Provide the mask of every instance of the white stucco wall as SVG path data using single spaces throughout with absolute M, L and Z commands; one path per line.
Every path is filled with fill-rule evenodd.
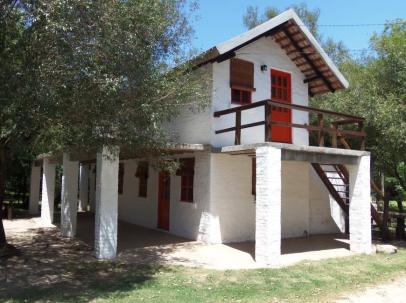
M 233 156 L 221 154 L 213 154 L 211 164 L 211 200 L 214 215 L 219 217 L 221 238 L 222 242 L 236 242 L 240 241 L 253 240 L 255 235 L 255 208 L 254 197 L 251 193 L 251 158 L 244 156 Z
M 242 48 L 236 52 L 236 58 L 247 60 L 254 63 L 254 85 L 256 90 L 252 95 L 252 102 L 270 99 L 271 95 L 270 74 L 272 68 L 291 73 L 292 81 L 292 103 L 308 106 L 308 89 L 307 84 L 303 84 L 304 76 L 286 54 L 284 50 L 269 37 L 267 38 L 262 38 L 253 43 Z M 213 63 L 213 112 L 229 108 L 239 106 L 231 103 L 230 74 L 230 59 L 220 63 Z M 231 114 L 220 118 L 213 118 L 212 145 L 217 147 L 222 146 L 234 145 L 234 132 L 215 135 L 213 131 L 234 126 L 235 122 L 235 116 Z M 264 126 L 260 126 L 243 130 L 241 138 L 242 144 L 264 142 Z M 264 111 L 262 106 L 258 108 L 244 111 L 242 115 L 242 124 L 250 123 L 264 120 Z M 302 145 L 308 145 L 308 134 L 306 130 L 300 129 L 293 129 L 292 134 L 293 144 Z M 292 122 L 301 124 L 308 123 L 308 116 L 306 112 L 293 110 L 292 115 Z M 268 71 L 264 72 L 260 70 L 261 65 L 268 65 Z
M 170 225 L 169 232 L 176 235 L 191 239 L 198 239 L 201 222 L 208 211 L 210 198 L 209 176 L 210 168 L 210 152 L 200 152 L 191 154 L 177 155 L 172 158 L 182 158 L 195 157 L 194 194 L 194 202 L 190 203 L 180 201 L 180 188 L 181 176 L 170 175 Z M 120 161 L 124 164 L 124 181 L 123 194 L 119 194 L 119 219 L 128 222 L 153 229 L 157 229 L 158 199 L 158 171 L 149 165 L 148 190 L 146 198 L 138 196 L 139 179 L 135 175 L 137 167 L 137 160 Z
M 235 115 L 231 114 L 217 118 L 213 118 L 213 112 L 239 106 L 231 103 L 230 72 L 230 59 L 219 63 L 210 63 L 197 70 L 199 76 L 209 80 L 208 88 L 211 101 L 209 107 L 202 111 L 190 111 L 187 106 L 181 110 L 180 115 L 166 125 L 166 130 L 174 142 L 185 143 L 192 143 L 211 144 L 216 147 L 234 145 L 234 132 L 215 135 L 215 130 L 235 126 Z M 308 86 L 303 82 L 304 76 L 286 54 L 284 50 L 269 37 L 265 37 L 236 51 L 236 58 L 247 60 L 254 63 L 254 85 L 256 90 L 252 95 L 252 102 L 260 101 L 271 98 L 271 68 L 291 73 L 292 81 L 292 103 L 308 106 Z M 259 126 L 242 130 L 242 144 L 264 142 L 264 126 Z M 244 111 L 241 118 L 243 124 L 265 120 L 263 106 L 255 109 Z M 308 134 L 306 130 L 293 128 L 292 133 L 293 144 L 302 145 L 308 145 Z M 300 124 L 308 123 L 308 114 L 302 111 L 292 110 L 292 122 Z M 268 66 L 268 71 L 262 72 L 260 68 L 264 64 Z
M 251 192 L 251 158 L 244 156 L 233 156 L 221 154 L 213 154 L 211 166 L 211 201 L 213 214 L 219 218 L 222 242 L 233 242 L 255 240 L 255 199 Z M 315 191 L 320 190 L 317 186 L 325 186 L 321 184 L 313 184 L 317 180 L 311 178 L 309 173 L 310 167 L 309 163 L 297 161 L 282 161 L 282 238 L 299 237 L 309 234 L 330 233 L 339 231 L 332 218 L 330 210 L 329 197 L 328 193 L 324 196 L 315 194 Z
M 304 236 L 309 230 L 309 214 L 310 216 L 309 207 L 309 185 L 308 164 L 307 162 L 293 161 L 282 161 L 282 238 L 299 237 Z
M 182 143 L 205 144 L 210 144 L 211 134 L 211 128 L 212 114 L 211 110 L 212 88 L 212 64 L 208 64 L 195 71 L 196 76 L 200 79 L 203 86 L 206 86 L 208 101 L 205 108 L 197 109 L 191 105 L 182 105 L 182 109 L 180 110 L 179 115 L 170 122 L 166 123 L 165 128 L 169 136 L 173 142 Z
M 194 203 L 180 202 L 180 176 L 171 175 L 170 226 L 169 232 L 173 234 L 210 243 L 225 243 L 255 240 L 255 198 L 251 193 L 251 185 L 252 161 L 250 157 L 244 156 L 232 156 L 224 154 L 205 152 L 177 155 L 173 158 L 195 157 Z M 335 233 L 340 231 L 339 227 L 344 231 L 344 220 L 338 228 L 334 220 L 335 215 L 340 219 L 341 211 L 335 200 L 330 201 L 330 196 L 308 162 L 295 161 L 282 161 L 282 217 L 281 229 L 283 238 L 301 237 L 307 234 Z M 118 198 L 118 209 L 119 219 L 128 222 L 153 229 L 157 229 L 158 197 L 158 173 L 151 165 L 149 169 L 148 188 L 147 198 L 138 197 L 138 186 L 139 178 L 135 177 L 137 166 L 137 160 L 120 161 L 124 164 L 124 191 Z

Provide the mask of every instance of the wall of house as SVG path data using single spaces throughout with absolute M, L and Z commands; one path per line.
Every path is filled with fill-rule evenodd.
M 254 63 L 254 85 L 256 90 L 252 95 L 252 102 L 268 99 L 271 97 L 270 74 L 272 68 L 291 73 L 292 79 L 292 103 L 308 106 L 308 85 L 303 83 L 304 76 L 288 57 L 283 49 L 269 37 L 265 37 L 236 51 L 236 58 L 247 60 Z M 231 103 L 230 74 L 230 60 L 219 63 L 213 63 L 213 112 L 238 106 Z M 234 133 L 214 134 L 215 130 L 221 129 L 234 126 L 235 122 L 235 115 L 231 114 L 220 118 L 213 118 L 212 145 L 216 147 L 234 145 Z M 264 142 L 264 126 L 259 126 L 242 130 L 241 140 L 243 144 Z M 242 124 L 264 121 L 264 111 L 263 107 L 253 109 L 244 111 L 242 115 Z M 292 137 L 293 144 L 302 145 L 308 145 L 308 134 L 306 130 L 302 129 L 293 129 Z M 308 114 L 305 112 L 293 110 L 292 115 L 292 122 L 300 124 L 308 123 Z M 263 65 L 268 65 L 268 71 L 262 72 L 260 68 Z
M 251 190 L 251 174 L 252 166 L 251 158 L 246 156 L 233 156 L 222 154 L 212 154 L 211 165 L 211 197 L 212 211 L 215 216 L 219 218 L 219 222 L 220 228 L 216 230 L 222 242 L 236 242 L 255 239 L 255 200 Z
M 282 237 L 285 238 L 298 237 L 305 236 L 309 231 L 309 222 L 310 218 L 309 203 L 309 177 L 308 172 L 309 166 L 309 162 L 293 161 L 282 161 Z
M 211 134 L 211 117 L 212 115 L 210 107 L 212 95 L 212 64 L 208 64 L 195 71 L 195 75 L 207 89 L 207 103 L 205 108 L 197 108 L 196 106 L 184 105 L 180 111 L 178 116 L 170 122 L 166 124 L 165 128 L 169 136 L 173 142 L 181 143 L 206 144 L 210 144 Z
M 213 118 L 213 112 L 239 106 L 231 103 L 230 74 L 230 59 L 219 63 L 208 64 L 197 70 L 197 76 L 203 79 L 209 79 L 207 87 L 210 92 L 211 106 L 201 111 L 193 111 L 186 106 L 174 120 L 167 124 L 167 129 L 173 141 L 181 143 L 192 143 L 211 144 L 216 147 L 234 145 L 234 133 L 214 134 L 215 130 L 234 126 L 236 116 L 232 114 L 218 118 Z M 304 76 L 288 57 L 283 49 L 269 37 L 265 37 L 236 51 L 236 58 L 247 60 L 254 63 L 254 85 L 256 90 L 252 95 L 253 102 L 269 99 L 271 93 L 270 82 L 271 78 L 270 73 L 272 68 L 291 73 L 292 77 L 292 103 L 308 106 L 308 86 L 303 82 Z M 242 144 L 264 142 L 264 126 L 259 126 L 242 130 Z M 260 107 L 242 112 L 242 124 L 264 120 L 264 109 Z M 308 145 L 308 134 L 306 130 L 294 128 L 292 132 L 293 144 L 302 145 Z M 300 124 L 308 123 L 308 113 L 300 111 L 292 110 L 292 122 Z M 268 66 L 268 71 L 262 72 L 260 68 L 264 64 Z
M 219 217 L 219 228 L 213 230 L 223 243 L 246 241 L 255 239 L 255 198 L 251 193 L 251 158 L 246 156 L 233 156 L 222 154 L 212 154 L 211 163 L 211 210 L 214 217 Z M 302 237 L 306 235 L 341 232 L 333 217 L 340 213 L 340 209 L 336 208 L 337 203 L 330 201 L 329 195 L 313 170 L 308 162 L 292 161 L 282 161 L 282 238 Z M 340 227 L 345 227 L 342 221 Z
M 199 238 L 199 232 L 205 232 L 201 225 L 205 221 L 210 199 L 209 175 L 210 165 L 210 152 L 200 152 L 198 153 L 178 155 L 172 158 L 180 158 L 195 157 L 195 169 L 194 184 L 199 184 L 194 186 L 194 202 L 190 203 L 180 201 L 180 188 L 181 176 L 170 175 L 170 227 L 169 232 L 176 235 L 191 239 L 195 239 Z M 135 176 L 137 168 L 137 160 L 120 161 L 124 164 L 124 182 L 123 193 L 119 195 L 119 219 L 127 222 L 154 229 L 157 229 L 158 199 L 158 171 L 150 165 L 149 172 L 147 194 L 146 198 L 138 196 L 139 179 Z
M 210 243 L 225 243 L 255 240 L 255 198 L 251 193 L 252 162 L 251 158 L 246 156 L 232 156 L 224 154 L 205 152 L 177 155 L 172 158 L 195 157 L 194 198 L 194 203 L 180 202 L 180 188 L 181 176 L 171 175 L 170 226 L 170 233 L 190 239 L 196 239 Z M 343 213 L 338 205 L 325 188 L 312 168 L 309 163 L 297 161 L 282 161 L 282 237 L 287 238 L 315 234 L 345 232 L 345 223 Z M 124 181 L 123 193 L 119 195 L 118 211 L 120 220 L 153 229 L 157 229 L 158 189 L 158 171 L 151 166 L 149 167 L 148 190 L 146 198 L 138 196 L 139 179 L 135 176 L 137 168 L 137 160 L 120 161 L 124 164 Z M 94 205 L 94 177 L 95 167 L 92 163 L 89 179 L 90 190 L 89 194 L 90 205 Z

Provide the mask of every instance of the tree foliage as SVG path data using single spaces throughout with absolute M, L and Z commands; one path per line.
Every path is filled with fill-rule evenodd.
M 199 109 L 205 105 L 207 100 L 205 83 L 192 69 L 189 52 L 192 30 L 189 20 L 189 10 L 194 7 L 185 0 L 162 1 L 158 0 L 85 0 L 81 1 L 67 0 L 5 0 L 0 3 L 0 98 L 1 102 L 0 115 L 0 210 L 4 195 L 4 188 L 7 173 L 10 177 L 10 159 L 18 157 L 22 146 L 32 154 L 78 150 L 94 151 L 103 146 L 124 146 L 133 153 L 160 153 L 170 139 L 163 126 L 183 108 Z M 3 229 L 0 225 L 0 244 L 5 242 Z
M 359 60 L 348 61 L 340 66 L 350 83 L 349 89 L 332 94 L 328 94 L 312 100 L 313 105 L 334 110 L 360 115 L 366 118 L 367 147 L 372 153 L 375 172 L 377 171 L 385 173 L 391 181 L 392 186 L 396 187 L 397 193 L 405 199 L 406 185 L 406 84 L 406 54 L 404 48 L 406 44 L 406 23 L 396 22 L 387 26 L 382 34 L 376 34 L 372 36 L 370 44 L 371 52 L 366 54 Z

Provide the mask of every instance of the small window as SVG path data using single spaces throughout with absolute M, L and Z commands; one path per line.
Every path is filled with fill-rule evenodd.
M 139 161 L 138 164 L 136 173 L 135 177 L 139 178 L 139 183 L 138 196 L 141 197 L 147 197 L 148 176 L 149 169 L 149 165 L 147 161 Z
M 181 195 L 180 200 L 184 202 L 193 202 L 193 193 L 194 185 L 193 187 L 194 179 L 194 169 L 195 159 L 193 158 L 183 158 L 185 159 L 180 159 L 180 167 L 177 172 L 176 175 L 181 176 Z
M 251 91 L 246 91 L 238 89 L 232 89 L 232 103 L 243 104 L 247 104 L 251 103 L 252 94 Z
M 118 192 L 119 194 L 123 194 L 124 178 L 124 163 L 119 163 L 119 167 L 118 184 Z

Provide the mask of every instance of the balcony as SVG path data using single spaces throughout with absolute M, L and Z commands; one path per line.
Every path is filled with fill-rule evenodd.
M 366 134 L 364 128 L 364 118 L 351 115 L 301 105 L 291 104 L 273 100 L 265 100 L 224 110 L 214 112 L 214 117 L 219 119 L 223 116 L 235 114 L 235 125 L 232 127 L 216 130 L 215 134 L 234 132 L 235 136 L 234 145 L 241 145 L 241 130 L 258 126 L 265 125 L 264 142 L 273 142 L 272 137 L 272 131 L 275 126 L 280 127 L 304 129 L 308 131 L 310 139 L 310 145 L 324 147 L 326 147 L 365 150 L 365 144 Z M 300 111 L 309 113 L 309 124 L 302 124 L 273 120 L 271 112 L 275 109 Z M 264 118 L 256 122 L 245 124 L 241 124 L 241 116 L 244 111 L 260 107 L 264 107 Z

